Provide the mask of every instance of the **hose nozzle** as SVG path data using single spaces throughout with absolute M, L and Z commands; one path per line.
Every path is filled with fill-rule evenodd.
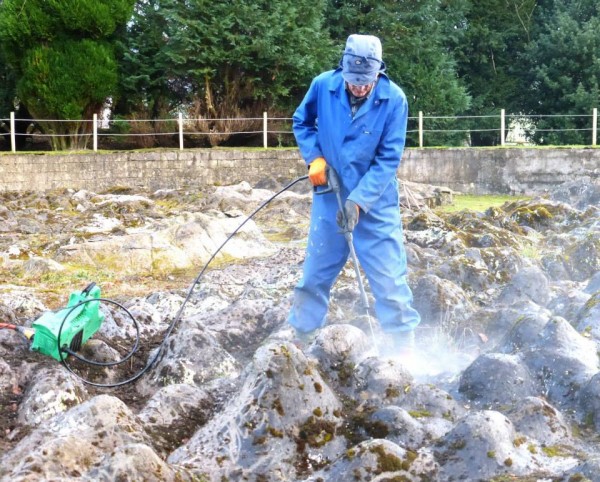
M 17 326 L 15 330 L 19 332 L 23 335 L 29 340 L 31 341 L 33 338 L 35 334 L 35 330 L 34 329 L 29 327 Z

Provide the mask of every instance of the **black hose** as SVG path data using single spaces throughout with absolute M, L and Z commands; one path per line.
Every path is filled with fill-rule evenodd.
M 60 326 L 57 341 L 62 364 L 73 374 L 85 383 L 92 386 L 104 388 L 113 388 L 125 385 L 133 382 L 137 380 L 149 370 L 155 364 L 162 352 L 168 338 L 179 321 L 188 302 L 209 265 L 221 250 L 247 222 L 279 195 L 286 191 L 299 182 L 308 179 L 308 174 L 295 179 L 256 208 L 224 241 L 211 256 L 192 283 L 188 291 L 186 296 L 174 318 L 166 330 L 162 340 L 151 360 L 140 370 L 134 375 L 128 379 L 119 382 L 108 384 L 95 383 L 82 377 L 73 371 L 66 361 L 62 354 L 63 351 L 73 355 L 72 351 L 64 348 L 60 348 L 60 337 L 63 326 L 69 315 L 74 309 L 82 304 L 93 301 L 99 301 L 112 303 L 124 309 L 134 322 L 137 332 L 136 340 L 134 348 L 121 360 L 117 362 L 106 363 L 94 362 L 77 355 L 76 358 L 91 365 L 104 366 L 116 365 L 122 363 L 130 358 L 134 354 L 137 349 L 139 338 L 139 326 L 136 320 L 126 308 L 118 303 L 107 299 L 93 299 L 85 300 L 76 305 L 68 312 Z

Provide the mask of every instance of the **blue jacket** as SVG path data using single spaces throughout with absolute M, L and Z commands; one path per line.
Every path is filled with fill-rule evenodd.
M 338 173 L 345 189 L 344 195 L 359 205 L 364 212 L 369 212 L 388 188 L 397 190 L 396 173 L 404 150 L 408 112 L 408 105 L 403 91 L 384 74 L 380 74 L 374 90 L 353 117 L 340 68 L 320 74 L 314 79 L 304 99 L 293 115 L 294 131 L 302 157 L 308 164 L 321 155 Z

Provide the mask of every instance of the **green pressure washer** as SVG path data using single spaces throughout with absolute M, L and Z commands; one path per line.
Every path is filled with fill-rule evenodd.
M 63 361 L 67 354 L 67 349 L 76 353 L 86 341 L 98 331 L 104 319 L 104 315 L 100 313 L 99 307 L 100 289 L 95 283 L 91 283 L 84 290 L 71 293 L 66 307 L 56 312 L 46 312 L 32 324 L 33 333 L 31 350 L 50 356 L 59 361 Z

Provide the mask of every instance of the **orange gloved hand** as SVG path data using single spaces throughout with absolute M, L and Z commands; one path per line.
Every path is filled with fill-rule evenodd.
M 309 179 L 313 186 L 319 186 L 327 184 L 327 180 L 326 171 L 327 163 L 323 157 L 318 157 L 313 160 L 309 165 L 309 174 L 308 172 Z

